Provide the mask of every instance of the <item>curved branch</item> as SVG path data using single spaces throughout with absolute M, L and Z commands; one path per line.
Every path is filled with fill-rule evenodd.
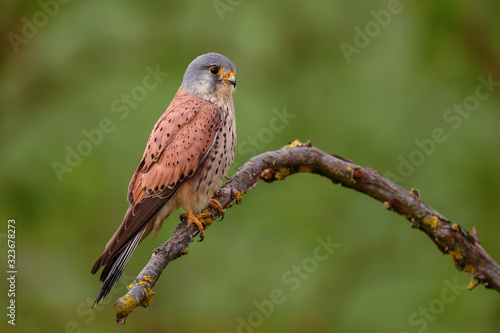
M 241 201 L 241 196 L 255 186 L 260 178 L 269 183 L 300 172 L 314 173 L 329 178 L 332 182 L 366 194 L 383 203 L 384 208 L 395 212 L 405 217 L 411 222 L 413 227 L 425 232 L 442 252 L 451 255 L 453 263 L 457 269 L 466 271 L 472 278 L 469 290 L 480 284 L 500 292 L 500 265 L 489 256 L 480 245 L 475 230 L 470 234 L 458 224 L 453 223 L 420 200 L 418 190 L 407 191 L 383 177 L 376 170 L 356 165 L 347 160 L 324 152 L 311 146 L 309 142 L 305 144 L 296 141 L 279 150 L 264 153 L 253 158 L 242 166 L 235 175 L 228 180 L 215 196 L 225 210 Z M 116 301 L 114 309 L 117 313 L 117 322 L 124 325 L 126 317 L 139 305 L 144 306 L 151 304 L 152 289 L 162 272 L 169 263 L 187 253 L 189 244 L 199 232 L 195 225 L 188 226 L 184 220 L 168 241 L 156 249 L 151 259 L 131 285 L 127 294 Z M 220 212 L 208 207 L 215 219 L 220 218 Z M 207 229 L 212 224 L 210 220 L 202 221 Z

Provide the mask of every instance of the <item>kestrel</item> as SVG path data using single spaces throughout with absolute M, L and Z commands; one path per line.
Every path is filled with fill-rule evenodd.
M 122 223 L 107 244 L 103 253 L 96 261 L 91 271 L 93 275 L 104 265 L 100 280 L 103 284 L 95 301 L 94 306 L 108 294 L 121 275 L 128 261 L 138 244 L 152 231 L 152 239 L 157 235 L 165 219 L 179 207 L 185 208 L 188 223 L 197 224 L 202 240 L 204 236 L 204 229 L 195 213 L 199 212 L 210 204 L 222 209 L 219 203 L 211 198 L 218 189 L 233 160 L 236 144 L 235 115 L 232 94 L 236 85 L 236 69 L 233 63 L 225 56 L 215 53 L 208 53 L 198 57 L 192 61 L 185 72 L 181 86 L 163 115 L 157 121 L 148 140 L 143 156 L 129 184 L 128 193 L 129 206 Z

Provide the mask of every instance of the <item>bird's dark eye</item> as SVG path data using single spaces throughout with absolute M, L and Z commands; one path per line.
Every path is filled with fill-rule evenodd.
M 218 75 L 222 73 L 220 72 L 222 72 L 220 68 L 216 66 L 211 66 L 209 70 L 212 75 Z

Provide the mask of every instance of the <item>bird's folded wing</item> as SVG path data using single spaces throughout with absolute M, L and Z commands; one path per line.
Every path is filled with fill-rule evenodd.
M 180 88 L 173 100 L 165 112 L 155 125 L 149 139 L 142 159 L 129 185 L 128 199 L 130 206 L 121 225 L 108 243 L 104 252 L 96 262 L 92 271 L 94 273 L 124 248 L 129 241 L 149 222 L 186 179 L 194 175 L 197 169 L 202 163 L 213 146 L 222 122 L 220 109 L 215 105 L 194 95 Z

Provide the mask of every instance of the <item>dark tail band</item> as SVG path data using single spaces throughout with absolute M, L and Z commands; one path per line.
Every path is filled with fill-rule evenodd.
M 114 285 L 118 280 L 122 274 L 128 261 L 139 243 L 146 229 L 145 225 L 129 242 L 118 255 L 108 262 L 101 276 L 101 281 L 103 281 L 103 284 L 100 290 L 92 307 L 93 308 L 103 299 L 109 294 Z

